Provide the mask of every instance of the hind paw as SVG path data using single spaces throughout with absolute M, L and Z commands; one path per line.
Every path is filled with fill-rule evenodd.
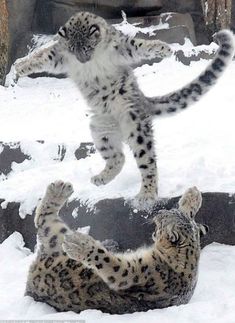
M 153 208 L 157 201 L 157 195 L 156 193 L 152 194 L 153 193 L 148 193 L 142 194 L 144 193 L 140 193 L 135 196 L 135 197 L 131 202 L 132 206 L 137 209 L 142 211 L 151 212 Z
M 105 185 L 112 181 L 114 177 L 109 176 L 103 173 L 101 173 L 97 175 L 92 177 L 91 179 L 91 183 L 92 183 L 97 186 L 100 186 Z
M 32 72 L 30 65 L 30 61 L 28 56 L 21 58 L 17 59 L 13 65 L 16 73 L 17 77 L 22 77 L 31 74 Z

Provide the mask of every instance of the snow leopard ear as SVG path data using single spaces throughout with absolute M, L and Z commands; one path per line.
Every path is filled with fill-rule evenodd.
M 60 28 L 58 32 L 58 33 L 61 37 L 66 38 L 67 34 L 66 26 L 65 28 L 64 26 Z
M 205 235 L 209 232 L 209 227 L 207 225 L 199 224 L 200 233 L 200 237 L 201 237 Z

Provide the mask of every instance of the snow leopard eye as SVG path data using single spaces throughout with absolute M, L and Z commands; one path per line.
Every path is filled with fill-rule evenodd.
M 97 26 L 99 25 L 94 25 L 96 24 L 92 25 L 89 29 L 89 34 L 90 36 L 94 34 L 96 35 L 94 36 L 98 36 L 100 31 L 99 27 Z
M 67 31 L 65 27 L 61 27 L 58 32 L 58 33 L 61 37 L 65 38 L 67 34 Z
M 153 232 L 152 235 L 152 240 L 155 241 L 156 239 L 156 232 Z
M 169 237 L 169 239 L 173 245 L 177 245 L 180 241 L 180 237 L 178 233 L 179 232 L 173 231 L 172 231 Z

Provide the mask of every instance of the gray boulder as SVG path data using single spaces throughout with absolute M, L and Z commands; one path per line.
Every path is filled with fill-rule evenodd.
M 139 28 L 144 28 L 152 26 L 157 26 L 160 24 L 164 25 L 166 23 L 167 27 L 157 30 L 154 32 L 159 39 L 165 41 L 169 43 L 177 43 L 184 44 L 184 39 L 185 37 L 189 38 L 194 45 L 196 45 L 196 39 L 194 25 L 191 15 L 187 13 L 184 14 L 175 12 L 166 12 L 168 13 L 163 13 L 159 15 L 147 16 L 131 17 L 127 16 L 127 19 L 130 24 L 136 24 Z M 122 19 L 120 18 L 118 19 L 109 19 L 109 23 L 121 23 Z M 142 35 L 145 38 L 152 38 L 147 35 L 141 33 L 136 35 L 137 37 Z M 183 28 L 181 29 L 173 29 L 175 28 Z

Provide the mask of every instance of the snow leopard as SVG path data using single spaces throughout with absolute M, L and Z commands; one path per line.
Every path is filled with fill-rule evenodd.
M 96 309 L 113 314 L 133 313 L 133 312 L 184 304 L 188 302 L 192 296 L 197 282 L 200 251 L 200 235 L 206 234 L 208 230 L 207 226 L 195 222 L 195 216 L 200 208 L 202 201 L 202 196 L 196 187 L 189 188 L 179 201 L 179 208 L 159 211 L 152 216 L 152 220 L 155 227 L 152 237 L 153 241 L 150 246 L 144 246 L 134 251 L 128 251 L 121 253 L 109 252 L 103 244 L 90 236 L 70 229 L 58 215 L 61 208 L 73 191 L 72 184 L 61 181 L 57 181 L 48 185 L 45 195 L 38 205 L 34 220 L 37 231 L 39 245 L 36 256 L 31 265 L 28 274 L 25 295 L 33 297 L 35 301 L 44 302 L 50 305 L 59 311 L 73 311 L 78 313 L 83 310 L 90 309 Z
M 105 163 L 104 169 L 97 175 L 91 178 L 92 183 L 98 186 L 107 184 L 115 178 L 122 170 L 124 163 L 123 142 L 127 143 L 132 151 L 141 175 L 141 188 L 134 201 L 135 206 L 140 209 L 147 209 L 154 205 L 158 195 L 158 177 L 152 125 L 152 118 L 167 115 L 171 115 L 184 110 L 194 102 L 198 101 L 216 82 L 231 61 L 234 54 L 234 37 L 231 31 L 223 30 L 217 33 L 215 37 L 219 44 L 219 48 L 215 57 L 202 74 L 183 88 L 162 96 L 152 97 L 146 97 L 140 89 L 133 71 L 133 65 L 147 59 L 151 60 L 157 57 L 165 58 L 170 56 L 173 52 L 169 45 L 159 40 L 147 40 L 125 35 L 106 22 L 103 18 L 88 12 L 79 12 L 70 18 L 54 37 L 54 41 L 25 58 L 16 61 L 15 68 L 17 78 L 33 73 L 46 71 L 52 73 L 66 73 L 76 84 L 91 110 L 91 118 L 90 127 L 95 147 L 100 153 Z

